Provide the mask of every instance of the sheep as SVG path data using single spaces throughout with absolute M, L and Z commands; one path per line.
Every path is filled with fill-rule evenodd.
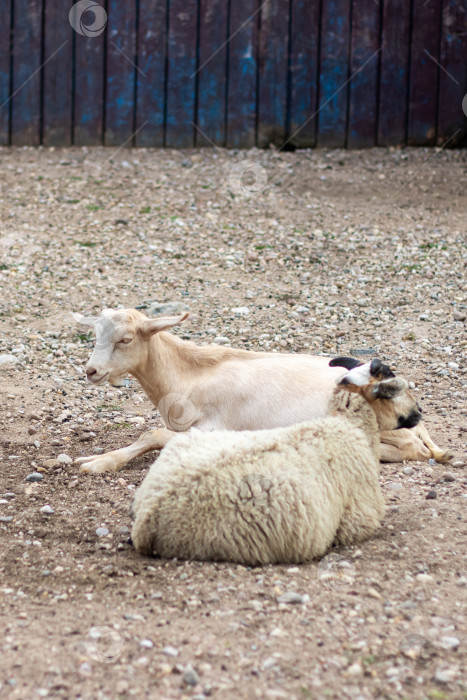
M 103 454 L 81 457 L 76 460 L 82 472 L 97 473 L 120 470 L 133 458 L 150 451 L 163 448 L 176 433 L 195 427 L 204 431 L 219 429 L 234 430 L 252 430 L 282 427 L 324 416 L 335 385 L 347 370 L 348 358 L 338 358 L 344 365 L 329 366 L 329 358 L 302 354 L 261 353 L 212 345 L 198 346 L 165 332 L 187 318 L 187 314 L 150 319 L 135 309 L 112 310 L 106 309 L 97 318 L 87 319 L 80 317 L 81 323 L 95 328 L 96 344 L 86 368 L 88 382 L 99 386 L 107 381 L 116 385 L 127 372 L 133 375 L 161 414 L 168 429 L 156 429 L 145 433 L 132 445 Z M 391 444 L 382 446 L 382 460 L 390 449 L 390 460 L 403 461 L 411 448 L 410 458 L 427 459 L 428 450 L 410 433 L 404 437 L 404 451 L 397 447 L 397 437 L 390 436 Z M 407 390 L 401 400 L 417 405 Z M 366 363 L 362 371 L 369 377 L 371 363 Z
M 140 554 L 172 558 L 235 562 L 251 566 L 271 564 L 298 564 L 323 556 L 333 543 L 348 545 L 367 539 L 377 531 L 384 513 L 384 504 L 379 483 L 379 428 L 377 415 L 371 406 L 377 401 L 392 402 L 407 389 L 406 382 L 400 378 L 390 377 L 363 386 L 356 384 L 352 372 L 336 386 L 330 402 L 328 416 L 315 421 L 271 430 L 234 432 L 217 430 L 208 434 L 195 430 L 176 436 L 153 465 L 136 494 L 133 505 L 134 521 L 131 537 L 134 546 Z

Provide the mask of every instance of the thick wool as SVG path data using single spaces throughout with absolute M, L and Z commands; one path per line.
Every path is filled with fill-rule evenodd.
M 325 554 L 334 541 L 346 545 L 366 539 L 378 529 L 384 508 L 379 482 L 379 437 L 375 414 L 365 400 L 357 394 L 338 387 L 331 401 L 330 409 L 333 414 L 323 419 L 286 428 L 242 432 L 222 431 L 204 432 L 193 430 L 174 438 L 153 465 L 135 496 L 133 510 L 135 517 L 132 538 L 136 550 L 143 554 L 169 558 L 228 561 L 251 565 L 305 562 Z

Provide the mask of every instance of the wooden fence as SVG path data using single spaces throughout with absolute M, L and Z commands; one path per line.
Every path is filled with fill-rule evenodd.
M 461 104 L 467 92 L 467 0 L 99 0 L 80 0 L 69 19 L 72 3 L 68 0 L 0 0 L 0 144 L 61 146 L 88 145 L 159 147 L 225 146 L 239 148 L 272 144 L 287 148 L 315 146 L 356 148 L 378 145 L 459 145 L 467 143 L 467 120 Z

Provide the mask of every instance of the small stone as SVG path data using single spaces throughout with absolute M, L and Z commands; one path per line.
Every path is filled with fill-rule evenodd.
M 451 682 L 455 678 L 456 674 L 456 669 L 450 668 L 446 668 L 444 669 L 437 669 L 434 677 L 436 682 L 443 684 L 447 684 Z
M 0 369 L 6 369 L 10 367 L 13 367 L 17 362 L 18 361 L 16 356 L 9 354 L 0 354 Z M 11 398 L 11 396 L 8 397 Z
M 451 463 L 453 468 L 454 467 L 457 468 L 461 468 L 465 466 L 465 465 L 464 461 L 460 460 L 456 460 Z
M 139 646 L 146 649 L 152 649 L 154 645 L 152 641 L 148 639 L 144 639 L 140 642 Z
M 416 580 L 423 583 L 427 583 L 433 580 L 433 578 L 431 575 L 424 573 L 420 573 L 415 576 Z
M 233 308 L 232 307 L 231 312 L 239 315 L 249 315 L 250 311 L 249 307 L 245 306 L 244 306 L 239 307 Z
M 144 424 L 145 420 L 144 417 L 139 416 L 135 416 L 128 419 L 128 422 L 131 423 L 139 425 Z
M 459 365 L 455 362 L 449 362 L 448 365 L 449 368 L 454 370 L 458 370 L 459 369 Z
M 427 493 L 426 498 L 427 500 L 431 499 L 435 499 L 437 498 L 437 494 L 436 490 L 432 489 Z
M 171 657 L 177 657 L 179 654 L 179 650 L 176 648 L 171 646 L 167 646 L 162 649 L 163 654 L 164 654 Z
M 47 468 L 53 468 L 58 467 L 60 463 L 59 462 L 57 459 L 48 459 L 43 462 L 43 466 Z
M 443 478 L 445 482 L 453 482 L 456 480 L 456 476 L 451 472 L 446 472 L 445 474 L 444 472 Z
M 230 342 L 228 338 L 223 336 L 216 336 L 213 341 L 215 344 L 222 345 L 228 344 Z
M 192 687 L 196 686 L 199 682 L 199 677 L 197 673 L 189 663 L 185 668 L 182 679 L 185 684 Z
M 5 523 L 5 524 L 9 523 L 13 521 L 13 516 L 1 516 L 0 519 L 0 523 Z
M 428 464 L 431 466 L 435 466 L 436 464 L 436 460 L 432 458 L 431 457 L 428 461 Z
M 368 306 L 368 301 L 365 299 L 357 299 L 355 302 L 357 306 L 361 307 L 362 308 Z
M 48 515 L 54 514 L 54 510 L 49 506 L 51 505 L 44 505 L 40 510 L 41 513 Z
M 95 532 L 98 537 L 104 537 L 108 535 L 109 534 L 109 530 L 107 528 L 103 527 L 98 527 Z
M 119 529 L 118 533 L 123 536 L 129 536 L 130 534 L 130 530 L 127 526 L 123 526 Z
M 25 480 L 28 482 L 39 482 L 43 480 L 43 475 L 37 472 L 32 472 L 27 476 Z
M 402 469 L 403 473 L 403 474 L 408 476 L 412 475 L 414 470 L 413 469 L 413 468 L 409 466 Z
M 446 636 L 441 638 L 441 646 L 445 649 L 456 649 L 458 648 L 460 643 L 459 639 L 455 637 Z
M 293 604 L 300 604 L 304 603 L 302 595 L 298 594 L 299 593 L 292 591 L 288 591 L 290 592 L 286 592 L 278 597 L 277 600 L 278 603 Z
M 60 464 L 68 465 L 72 464 L 73 461 L 71 457 L 66 454 L 63 453 L 58 455 L 57 460 Z
M 458 309 L 454 309 L 453 314 L 453 316 L 454 320 L 459 321 L 465 321 L 467 317 L 467 313 Z
M 186 313 L 190 310 L 186 304 L 182 302 L 166 302 L 164 303 L 152 302 L 147 310 L 147 314 L 151 316 L 170 315 L 174 315 Z
M 3 498 L 8 499 L 14 499 L 16 496 L 16 494 L 12 492 L 6 492 L 3 494 Z

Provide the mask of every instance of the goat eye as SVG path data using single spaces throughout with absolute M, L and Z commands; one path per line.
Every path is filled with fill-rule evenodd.
M 131 336 L 126 338 L 124 338 L 117 342 L 119 343 L 116 344 L 129 344 L 132 340 Z

